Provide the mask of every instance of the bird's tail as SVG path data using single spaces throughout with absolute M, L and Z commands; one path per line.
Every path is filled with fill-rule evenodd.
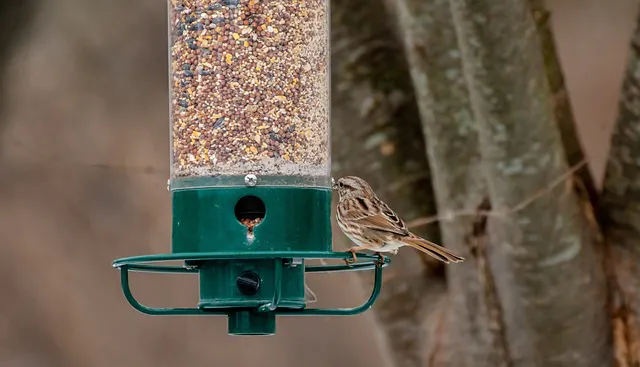
M 427 240 L 414 235 L 403 238 L 402 240 L 405 244 L 431 256 L 447 264 L 451 262 L 456 263 L 462 262 L 464 258 L 453 253 L 445 248 Z

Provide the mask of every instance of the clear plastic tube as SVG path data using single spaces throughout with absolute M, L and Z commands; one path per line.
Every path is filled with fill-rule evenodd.
M 198 178 L 214 178 L 221 183 L 227 177 L 243 177 L 247 174 L 270 178 L 282 184 L 328 186 L 330 182 L 330 139 L 329 134 L 330 100 L 329 0 L 169 0 L 169 58 L 171 150 L 171 176 L 173 181 L 204 182 Z M 243 183 L 232 178 L 229 182 Z

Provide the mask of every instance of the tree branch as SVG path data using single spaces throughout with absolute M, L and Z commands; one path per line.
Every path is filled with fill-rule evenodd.
M 619 366 L 640 366 L 640 290 L 640 205 L 640 138 L 640 13 L 639 13 L 635 32 L 631 41 L 629 57 L 625 78 L 623 83 L 617 121 L 611 141 L 611 148 L 607 164 L 602 193 L 602 210 L 603 224 L 609 255 L 609 267 L 615 275 L 614 300 L 614 335 L 616 343 L 616 358 Z
M 545 65 L 545 69 L 551 92 L 551 100 L 554 110 L 554 114 L 563 144 L 569 166 L 575 166 L 586 159 L 583 150 L 577 131 L 572 109 L 560 61 L 557 54 L 556 45 L 551 26 L 551 13 L 546 9 L 542 0 L 528 0 L 540 39 L 540 45 Z M 586 197 L 594 208 L 597 208 L 598 194 L 596 185 L 587 165 L 576 171 L 574 176 L 576 180 L 580 180 L 585 190 Z
M 507 217 L 496 220 L 489 218 L 488 231 L 493 245 L 488 254 L 503 312 L 509 351 L 514 366 L 605 366 L 611 363 L 610 338 L 602 335 L 602 330 L 610 330 L 606 306 L 606 286 L 602 266 L 581 220 L 580 209 L 573 190 L 559 185 L 547 195 L 542 196 Z M 463 63 L 469 86 L 471 103 L 478 122 L 480 146 L 492 207 L 499 212 L 513 208 L 569 170 L 550 100 L 551 95 L 543 58 L 540 54 L 541 45 L 527 0 L 450 0 L 463 57 Z
M 382 10 L 382 0 L 344 0 L 332 2 L 332 140 L 333 169 L 335 177 L 346 175 L 358 175 L 369 181 L 382 199 L 407 220 L 436 213 L 424 143 L 421 137 L 418 112 L 405 59 L 391 32 L 387 14 Z M 374 308 L 377 324 L 385 336 L 386 344 L 381 347 L 390 353 L 393 361 L 397 367 L 421 367 L 426 364 L 430 350 L 434 350 L 443 332 L 434 320 L 446 304 L 443 292 L 445 288 L 442 276 L 418 252 L 403 248 L 393 259 L 392 266 L 385 271 L 384 290 Z M 419 233 L 438 242 L 438 226 L 429 226 Z M 343 234 L 334 226 L 336 248 L 350 245 Z M 367 285 L 370 280 L 367 276 L 363 281 Z
M 483 225 L 477 226 L 473 216 L 483 209 L 487 191 L 481 168 L 476 124 L 469 102 L 467 87 L 462 71 L 461 60 L 448 0 L 387 0 L 386 5 L 395 16 L 398 32 L 403 41 L 417 98 L 439 212 L 465 211 L 471 213 L 471 217 L 457 217 L 440 224 L 445 245 L 466 258 L 464 264 L 447 267 L 450 306 L 447 313 L 448 342 L 431 357 L 432 365 L 481 367 L 506 366 L 509 359 L 502 328 L 502 318 L 491 271 L 487 264 L 485 245 L 487 238 Z M 408 223 L 415 223 L 419 218 Z

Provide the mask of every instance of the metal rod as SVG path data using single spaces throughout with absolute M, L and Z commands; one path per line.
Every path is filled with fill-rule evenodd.
M 133 295 L 130 288 L 129 281 L 128 266 L 125 265 L 120 268 L 121 276 L 121 286 L 125 297 L 132 307 L 142 313 L 149 315 L 227 315 L 227 312 L 223 311 L 205 311 L 198 308 L 154 308 L 146 306 L 137 301 Z
M 129 265 L 120 265 L 121 281 L 121 286 L 125 297 L 131 306 L 140 312 L 148 315 L 199 316 L 207 316 L 228 315 L 230 312 L 238 310 L 233 308 L 214 310 L 205 310 L 198 308 L 155 308 L 144 305 L 136 300 L 131 291 L 129 281 Z M 374 304 L 380 293 L 382 285 L 382 269 L 387 264 L 378 264 L 375 266 L 374 279 L 374 286 L 371 294 L 368 300 L 360 306 L 352 308 L 314 309 L 302 309 L 298 310 L 278 309 L 274 311 L 277 315 L 290 316 L 346 316 L 359 314 L 367 310 Z M 277 286 L 278 291 L 274 293 L 274 303 L 276 307 L 280 300 L 280 293 L 279 286 Z M 281 284 L 282 270 L 281 265 L 279 278 L 276 278 Z M 139 268 L 138 271 L 144 271 Z
M 277 315 L 288 316 L 349 316 L 361 313 L 369 309 L 374 304 L 380 293 L 382 285 L 382 265 L 378 265 L 375 270 L 374 281 L 374 287 L 368 300 L 360 306 L 352 308 L 334 308 L 324 309 L 316 308 L 312 309 L 290 310 L 276 310 Z

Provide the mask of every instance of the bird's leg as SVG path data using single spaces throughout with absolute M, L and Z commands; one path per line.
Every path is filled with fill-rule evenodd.
M 383 265 L 385 261 L 385 257 L 383 256 L 381 252 L 378 252 L 377 254 L 379 258 L 379 264 L 382 265 Z
M 357 261 L 356 252 L 358 251 L 371 249 L 372 246 L 370 244 L 366 244 L 361 246 L 355 246 L 351 247 L 346 251 L 351 253 L 352 257 L 350 258 L 345 259 L 345 263 L 348 265 L 352 265 L 353 264 Z

